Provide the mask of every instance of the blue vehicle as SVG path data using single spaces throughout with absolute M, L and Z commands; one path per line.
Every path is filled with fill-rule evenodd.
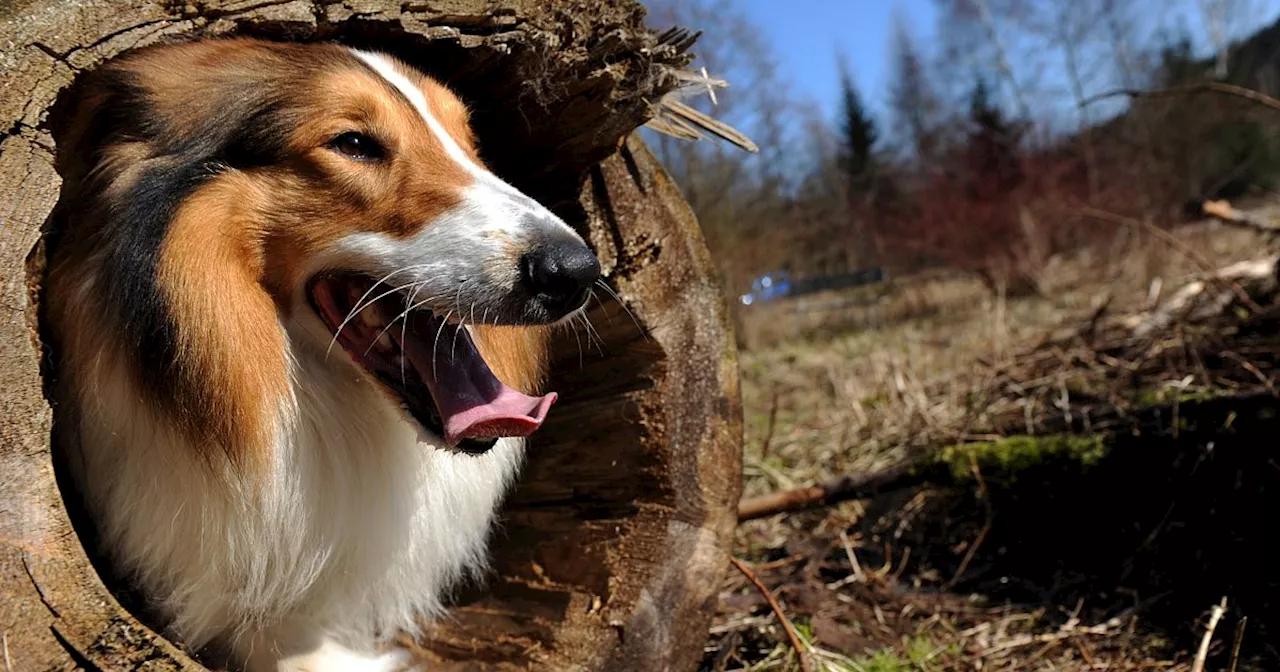
M 741 296 L 739 300 L 744 305 L 757 305 L 767 303 L 781 298 L 805 295 L 823 291 L 836 290 L 886 282 L 887 275 L 882 267 L 871 267 L 847 273 L 807 278 L 793 281 L 787 271 L 778 271 L 760 276 L 753 281 L 751 292 Z
M 753 305 L 768 302 L 789 295 L 791 291 L 791 283 L 789 274 L 784 271 L 779 271 L 761 276 L 753 280 L 751 292 L 741 296 L 740 300 L 743 305 Z

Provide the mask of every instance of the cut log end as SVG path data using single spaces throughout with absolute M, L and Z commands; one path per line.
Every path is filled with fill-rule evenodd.
M 493 170 L 552 208 L 591 241 L 620 300 L 597 302 L 589 317 L 600 335 L 587 352 L 566 335 L 558 345 L 552 387 L 563 394 L 552 416 L 530 445 L 528 465 L 504 512 L 487 584 L 457 598 L 452 618 L 434 625 L 416 650 L 437 669 L 692 669 L 699 658 L 732 535 L 741 480 L 741 425 L 734 348 L 727 312 L 693 215 L 655 159 L 632 133 L 653 113 L 647 104 L 678 84 L 690 40 L 665 40 L 645 30 L 638 2 L 455 0 L 447 3 L 347 2 L 62 3 L 55 0 L 26 0 L 0 5 L 6 93 L 0 103 L 0 210 L 4 217 L 0 245 L 0 302 L 9 318 L 0 322 L 0 627 L 12 657 L 12 669 L 201 669 L 121 608 L 99 580 L 74 532 L 59 491 L 48 438 L 55 418 L 44 398 L 37 311 L 43 259 L 42 232 L 58 198 L 60 180 L 55 170 L 57 105 L 81 73 L 134 46 L 200 36 L 242 35 L 295 40 L 329 40 L 388 50 L 451 84 L 475 108 L 474 124 Z

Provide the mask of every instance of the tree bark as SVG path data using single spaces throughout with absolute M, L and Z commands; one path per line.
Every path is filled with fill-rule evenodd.
M 672 73 L 688 63 L 684 37 L 670 44 L 646 30 L 639 2 L 568 0 L 348 0 L 337 2 L 290 0 L 77 0 L 0 0 L 0 331 L 0 670 L 200 670 L 181 650 L 124 610 L 100 581 L 63 505 L 49 438 L 56 415 L 46 403 L 38 311 L 44 259 L 42 229 L 59 196 L 60 179 L 54 170 L 58 105 L 77 75 L 128 49 L 157 41 L 237 34 L 291 40 L 329 40 L 390 50 L 450 83 L 475 108 L 475 127 L 495 171 L 546 204 L 589 237 L 621 302 L 602 296 L 588 316 L 599 335 L 579 347 L 568 333 L 557 343 L 553 382 L 562 400 L 530 447 L 527 468 L 505 509 L 489 582 L 458 598 L 453 619 L 433 625 L 415 649 L 437 669 L 570 670 L 694 670 L 727 561 L 740 491 L 741 420 L 734 344 L 727 311 L 694 217 L 659 164 L 632 132 L 654 114 L 651 103 L 678 84 Z

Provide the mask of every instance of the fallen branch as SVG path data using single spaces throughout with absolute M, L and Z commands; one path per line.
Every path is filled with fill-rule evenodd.
M 878 471 L 856 476 L 843 476 L 818 485 L 809 486 L 745 499 L 739 502 L 738 517 L 739 521 L 756 519 L 779 513 L 822 507 L 844 501 L 874 496 L 884 492 L 904 489 L 917 486 L 930 481 L 933 474 L 932 470 L 922 468 L 916 462 L 906 462 Z
M 1278 225 L 1251 217 L 1250 215 L 1235 208 L 1226 200 L 1209 200 L 1201 203 L 1201 210 L 1203 214 L 1228 225 L 1263 233 L 1269 236 L 1280 235 L 1280 225 Z
M 1192 672 L 1203 672 L 1214 632 L 1225 611 L 1227 603 L 1227 598 L 1223 597 L 1219 604 L 1214 606 L 1212 611 L 1203 637 L 1192 666 Z
M 756 588 L 763 596 L 778 619 L 791 645 L 797 653 L 802 672 L 813 672 L 812 662 L 803 644 L 796 633 L 793 626 L 778 602 L 766 585 L 741 561 L 735 557 L 730 556 L 730 561 Z
M 1148 222 L 1089 207 L 1079 208 L 1081 215 L 1097 220 L 1138 228 L 1147 231 L 1157 238 L 1176 249 L 1201 268 L 1202 272 L 1209 274 L 1213 280 L 1223 283 L 1226 289 L 1230 290 L 1239 302 L 1255 314 L 1261 312 L 1260 308 L 1239 284 L 1212 277 L 1217 269 L 1202 255 L 1189 245 L 1172 234 Z
M 1278 257 L 1239 262 L 1206 275 L 1204 279 L 1191 282 L 1181 288 L 1155 309 L 1133 329 L 1134 335 L 1142 337 L 1163 329 L 1176 322 L 1200 322 L 1220 314 L 1232 304 L 1232 299 L 1242 293 L 1250 298 L 1250 302 L 1255 306 L 1254 296 L 1263 297 L 1274 293 L 1279 285 L 1280 266 Z M 1210 291 L 1210 284 L 1224 289 L 1217 292 Z M 1251 307 L 1251 311 L 1255 314 L 1262 312 L 1260 307 L 1255 310 Z M 1259 376 L 1265 384 L 1265 376 Z
M 941 486 L 954 485 L 956 481 L 947 459 L 920 458 L 866 474 L 836 478 L 823 483 L 742 499 L 738 507 L 738 521 L 743 522 L 777 514 L 825 507 L 846 501 L 872 498 L 883 494 L 931 484 Z M 1039 419 L 1034 430 L 1026 430 L 1026 435 L 1047 436 L 1062 434 L 1108 436 L 1116 432 L 1152 431 L 1158 432 L 1169 431 L 1168 406 L 1160 402 L 1138 407 L 1103 405 L 1082 408 L 1082 414 L 1055 414 Z M 1257 413 L 1262 408 L 1273 408 L 1276 396 L 1275 390 L 1269 386 L 1264 389 L 1249 388 L 1232 392 L 1224 390 L 1208 399 L 1179 401 L 1180 409 L 1191 409 L 1216 422 L 1226 422 L 1228 417 Z M 1007 436 L 1025 433 L 1014 422 L 1022 422 L 1020 414 L 1016 421 L 1007 417 L 1000 420 L 1003 431 L 988 435 L 970 435 L 963 438 L 998 441 Z M 1024 390 L 1019 394 L 1031 394 Z

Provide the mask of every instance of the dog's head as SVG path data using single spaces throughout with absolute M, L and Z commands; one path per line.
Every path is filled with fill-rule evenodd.
M 554 324 L 581 310 L 601 267 L 577 233 L 551 212 L 492 174 L 480 161 L 464 104 L 444 86 L 390 57 L 328 45 L 287 45 L 238 38 L 141 49 L 101 68 L 86 81 L 74 121 L 61 141 L 60 168 L 74 192 L 70 226 L 51 274 L 55 322 L 63 332 L 101 328 L 76 299 L 102 305 L 143 386 L 187 428 L 228 445 L 259 442 L 272 400 L 284 393 L 298 349 L 334 350 L 329 359 L 378 385 L 422 427 L 465 450 L 483 450 L 499 436 L 525 436 L 540 425 L 555 395 L 532 396 L 543 366 L 533 326 Z M 87 270 L 94 278 L 86 284 L 73 279 Z

